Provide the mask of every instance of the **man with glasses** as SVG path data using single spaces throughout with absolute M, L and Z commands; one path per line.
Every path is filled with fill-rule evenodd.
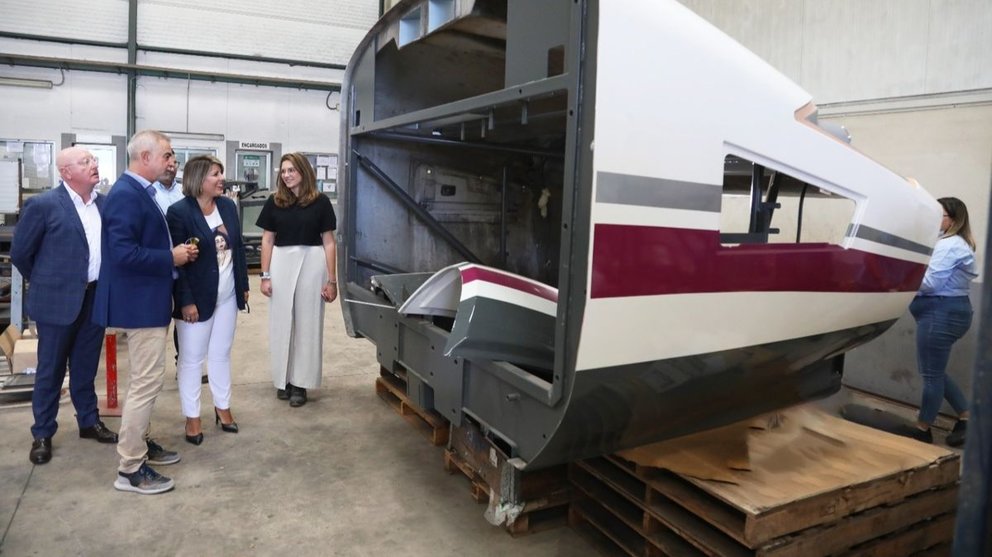
M 171 158 L 170 163 L 166 168 L 162 175 L 159 176 L 153 184 L 156 191 L 155 200 L 165 215 L 170 206 L 180 200 L 184 197 L 181 184 L 176 180 L 177 174 L 177 164 L 174 151 L 170 148 Z
M 62 182 L 58 187 L 28 199 L 25 203 L 15 230 L 11 252 L 12 262 L 29 283 L 26 304 L 27 313 L 37 322 L 38 342 L 38 359 L 32 403 L 34 423 L 31 429 L 34 440 L 29 455 L 31 462 L 43 465 L 52 458 L 52 438 L 56 431 L 59 400 L 68 362 L 70 379 L 70 393 L 81 438 L 93 439 L 101 443 L 117 443 L 118 435 L 107 428 L 99 418 L 94 384 L 105 328 L 92 322 L 95 287 L 101 267 L 101 213 L 104 200 L 94 188 L 100 180 L 97 158 L 81 147 L 71 147 L 61 151 L 55 160 Z
M 155 201 L 156 191 L 152 184 L 175 161 L 169 138 L 156 130 L 145 130 L 134 135 L 128 145 L 129 167 L 118 179 L 107 198 L 104 209 L 103 260 L 94 306 L 94 321 L 101 326 L 122 328 L 127 336 L 129 381 L 123 408 L 118 452 L 120 457 L 115 489 L 143 494 L 158 494 L 174 489 L 174 481 L 157 473 L 149 464 L 165 465 L 180 462 L 178 453 L 166 450 L 146 437 L 155 401 L 163 385 L 166 340 L 172 312 L 172 290 L 177 267 L 195 259 L 198 253 L 195 246 L 180 245 L 173 248 L 165 217 Z

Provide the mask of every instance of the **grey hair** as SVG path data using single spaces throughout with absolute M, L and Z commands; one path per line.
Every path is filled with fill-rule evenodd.
M 156 130 L 144 130 L 138 132 L 132 137 L 127 146 L 127 151 L 129 160 L 137 160 L 140 156 L 141 152 L 148 151 L 153 151 L 161 141 L 170 142 L 171 144 L 171 139 L 166 135 Z

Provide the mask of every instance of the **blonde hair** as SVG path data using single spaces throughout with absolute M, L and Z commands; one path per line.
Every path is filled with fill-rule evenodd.
M 281 157 L 277 179 L 277 190 L 273 197 L 277 207 L 284 208 L 296 204 L 306 206 L 316 200 L 320 194 L 316 187 L 316 176 L 312 166 L 303 154 L 296 152 L 286 154 Z M 301 183 L 299 187 L 299 195 L 295 195 L 286 185 L 282 178 L 281 167 L 284 161 L 289 161 L 301 176 Z
M 936 200 L 942 205 L 943 209 L 951 220 L 951 224 L 944 233 L 944 237 L 951 237 L 955 235 L 959 235 L 966 241 L 973 251 L 977 249 L 976 244 L 970 228 L 970 224 L 968 212 L 966 205 L 960 200 L 954 197 L 946 197 Z
M 209 174 L 213 165 L 218 165 L 222 173 L 224 172 L 224 166 L 219 159 L 211 155 L 200 155 L 190 159 L 186 164 L 184 168 L 184 174 L 182 186 L 182 191 L 185 196 L 197 198 L 203 190 L 203 183 Z

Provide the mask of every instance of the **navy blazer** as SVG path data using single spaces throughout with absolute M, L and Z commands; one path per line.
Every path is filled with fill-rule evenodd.
M 197 260 L 180 268 L 179 275 L 174 288 L 174 318 L 182 318 L 181 307 L 195 303 L 201 322 L 210 319 L 217 304 L 219 276 L 216 247 L 214 241 L 214 233 L 209 227 L 197 200 L 192 197 L 186 197 L 169 207 L 167 218 L 173 245 L 180 245 L 193 236 L 199 238 Z M 246 260 L 242 239 L 240 223 L 236 206 L 232 200 L 222 196 L 216 199 L 217 208 L 229 237 L 229 248 L 232 252 L 235 296 L 239 309 L 245 309 L 244 293 L 249 290 Z
M 12 262 L 30 284 L 27 292 L 26 307 L 28 313 L 35 321 L 57 325 L 68 325 L 74 322 L 81 310 L 88 281 L 89 248 L 83 226 L 72 200 L 64 184 L 30 198 L 25 203 L 15 230 L 10 254 Z M 103 212 L 104 197 L 98 194 L 95 201 L 99 212 Z
M 105 199 L 102 213 L 103 227 L 102 264 L 94 302 L 93 319 L 96 324 L 106 327 L 135 328 L 164 327 L 171 322 L 173 276 L 174 268 L 171 241 L 164 215 L 154 200 L 135 178 L 123 173 Z

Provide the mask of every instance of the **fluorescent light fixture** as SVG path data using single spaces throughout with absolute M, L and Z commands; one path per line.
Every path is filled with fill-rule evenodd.
M 17 78 L 0 76 L 0 85 L 4 85 L 21 87 L 38 88 L 51 89 L 53 86 L 53 82 L 49 80 L 32 79 L 24 78 Z
M 210 133 L 188 132 L 171 131 L 161 130 L 161 132 L 174 139 L 191 139 L 200 140 L 221 141 L 225 140 L 225 134 Z

